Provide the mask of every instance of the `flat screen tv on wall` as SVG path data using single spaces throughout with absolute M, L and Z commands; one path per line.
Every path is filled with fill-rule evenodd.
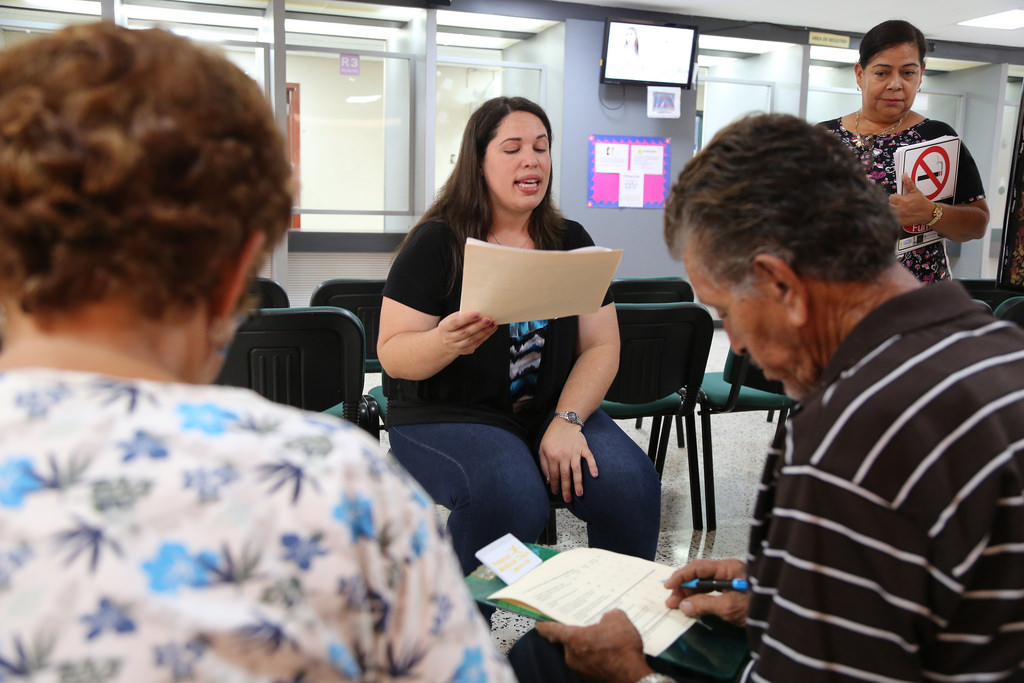
M 639 23 L 607 19 L 605 25 L 604 43 L 601 64 L 601 82 L 609 84 L 674 86 L 689 90 L 693 84 L 698 35 L 697 27 L 660 24 Z

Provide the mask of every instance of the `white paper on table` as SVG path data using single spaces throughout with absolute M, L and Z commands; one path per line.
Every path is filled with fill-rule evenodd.
M 524 249 L 500 246 L 470 238 L 466 242 L 461 303 L 461 311 L 475 311 L 492 318 L 499 324 L 557 318 L 599 311 L 622 254 L 622 249 L 612 250 L 601 247 L 587 247 L 569 251 Z

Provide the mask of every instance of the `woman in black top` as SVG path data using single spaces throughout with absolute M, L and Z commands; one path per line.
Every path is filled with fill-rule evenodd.
M 989 213 L 979 172 L 966 146 L 961 145 L 955 191 L 951 204 L 931 201 L 916 185 L 915 180 L 904 174 L 902 178 L 904 194 L 897 194 L 894 154 L 897 148 L 957 133 L 948 124 L 927 118 L 911 109 L 922 82 L 927 46 L 922 32 L 904 20 L 890 20 L 875 26 L 863 37 L 855 72 L 863 103 L 857 111 L 821 124 L 833 133 L 860 158 L 870 179 L 886 191 L 904 229 L 896 250 L 899 261 L 924 283 L 952 279 L 945 249 L 945 239 L 963 242 L 983 237 L 987 227 Z M 925 183 L 930 195 L 937 185 Z M 936 178 L 943 171 L 936 169 Z
M 599 312 L 578 316 L 497 326 L 485 311 L 460 311 L 464 244 L 468 237 L 516 248 L 565 250 L 594 244 L 580 224 L 564 219 L 550 201 L 551 126 L 542 108 L 523 98 L 500 97 L 484 103 L 469 119 L 456 167 L 436 200 L 404 242 L 388 275 L 381 314 L 378 354 L 385 372 L 390 444 L 396 457 L 436 500 L 450 509 L 449 531 L 465 572 L 479 564 L 473 553 L 508 532 L 527 542 L 535 541 L 546 523 L 549 506 L 548 491 L 564 500 L 573 513 L 587 522 L 590 545 L 653 559 L 660 525 L 660 481 L 647 455 L 598 407 L 617 371 L 619 342 L 614 305 L 608 295 Z

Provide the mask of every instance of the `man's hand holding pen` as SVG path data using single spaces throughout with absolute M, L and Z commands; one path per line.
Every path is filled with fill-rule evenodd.
M 697 560 L 674 572 L 665 583 L 666 588 L 672 591 L 666 601 L 666 605 L 671 608 L 677 608 L 687 615 L 695 618 L 709 614 L 715 615 L 728 622 L 741 626 L 745 625 L 748 607 L 748 593 L 739 587 L 745 584 L 746 574 L 745 564 L 739 560 L 729 559 L 727 560 Z M 694 587 L 684 585 L 697 580 L 728 581 L 728 587 L 719 595 L 709 595 L 706 590 L 721 590 L 721 584 L 713 584 L 706 587 L 699 583 Z M 744 584 L 732 584 L 734 579 L 744 580 Z

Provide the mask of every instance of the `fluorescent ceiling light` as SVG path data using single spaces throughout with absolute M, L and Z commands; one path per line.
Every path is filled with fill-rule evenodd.
M 378 94 L 376 95 L 352 96 L 347 97 L 345 101 L 348 103 L 357 104 L 368 103 L 372 103 L 380 100 L 382 96 Z
M 323 0 L 286 0 L 285 7 L 287 12 L 296 12 L 322 14 L 326 17 L 341 17 L 364 18 L 377 21 L 396 21 L 407 22 L 426 14 L 423 9 L 361 4 Z M 261 0 L 263 6 L 268 4 L 265 0 Z
M 500 50 L 511 46 L 519 42 L 515 39 L 512 39 L 495 36 L 484 36 L 438 32 L 436 35 L 436 42 L 438 45 L 473 48 Z
M 556 24 L 557 22 L 520 17 L 480 14 L 447 10 L 437 10 L 437 24 L 451 27 L 484 29 L 530 33 L 539 33 Z
M 397 28 L 343 23 L 332 21 L 315 21 L 285 18 L 285 32 L 319 35 L 385 40 L 397 34 L 401 29 Z
M 239 13 L 212 12 L 153 6 L 123 4 L 122 8 L 126 17 L 133 19 L 144 20 L 174 24 L 184 23 L 211 26 L 221 26 L 254 29 L 259 29 L 264 23 L 263 16 Z
M 853 64 L 859 61 L 859 50 L 812 45 L 810 48 L 810 58 L 814 60 L 835 62 L 847 64 Z
M 736 58 L 698 54 L 697 59 L 697 64 L 701 67 L 713 67 L 735 61 Z
M 220 30 L 197 27 L 166 26 L 167 30 L 177 35 L 199 42 L 217 43 L 218 44 L 230 41 L 235 41 L 240 39 L 240 35 Z
M 960 22 L 958 25 L 984 28 L 1010 30 L 1024 28 L 1024 10 L 1020 9 L 1016 9 Z
M 792 44 L 788 43 L 737 38 L 705 34 L 699 34 L 699 49 L 748 53 L 755 54 L 761 54 L 774 51 L 782 48 L 791 47 Z
M 99 16 L 101 13 L 100 2 L 97 0 L 24 0 L 23 5 L 38 9 Z

